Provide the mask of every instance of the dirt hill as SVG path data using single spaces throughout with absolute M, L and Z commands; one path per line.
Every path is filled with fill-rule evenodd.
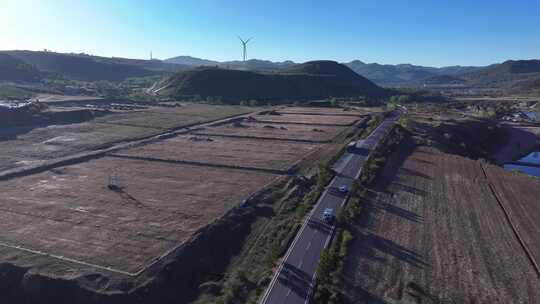
M 335 62 L 329 61 L 313 61 L 291 67 L 280 73 L 264 73 L 216 68 L 201 68 L 176 74 L 162 82 L 159 93 L 164 95 L 183 96 L 220 97 L 223 101 L 234 102 L 251 99 L 262 100 L 273 100 L 314 99 L 334 96 L 338 97 L 347 96 L 380 96 L 385 94 L 384 90 L 363 77 L 358 75 L 348 68 Z

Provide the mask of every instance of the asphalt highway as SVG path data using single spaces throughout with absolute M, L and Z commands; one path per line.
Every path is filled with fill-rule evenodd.
M 326 223 L 322 218 L 324 208 L 332 208 L 335 215 L 338 209 L 347 201 L 347 194 L 339 191 L 340 186 L 350 187 L 351 183 L 360 176 L 362 168 L 370 153 L 384 137 L 399 116 L 399 112 L 395 111 L 389 114 L 383 121 L 366 139 L 358 141 L 353 152 L 347 152 L 334 164 L 333 168 L 336 174 L 305 221 L 286 254 L 261 300 L 260 304 L 297 304 L 309 302 L 314 282 L 317 265 L 322 251 L 329 244 L 335 225 Z

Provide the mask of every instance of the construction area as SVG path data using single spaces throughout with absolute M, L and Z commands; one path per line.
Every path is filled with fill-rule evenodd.
M 177 280 L 189 281 L 191 269 L 202 261 L 197 260 L 219 252 L 212 242 L 226 225 L 235 228 L 245 209 L 256 203 L 256 194 L 279 181 L 285 179 L 301 166 L 315 166 L 314 158 L 345 144 L 344 134 L 356 130 L 357 125 L 365 121 L 365 112 L 330 109 L 289 107 L 262 113 L 244 114 L 198 125 L 191 122 L 209 119 L 208 114 L 188 115 L 190 123 L 182 122 L 183 128 L 171 117 L 170 121 L 151 118 L 162 110 L 153 110 L 150 121 L 141 118 L 150 113 L 122 113 L 81 123 L 107 125 L 113 130 L 117 127 L 137 128 L 153 120 L 152 128 L 168 129 L 166 133 L 150 133 L 137 140 L 121 139 L 122 145 L 114 146 L 97 153 L 93 150 L 70 160 L 57 163 L 49 161 L 26 170 L 24 166 L 14 170 L 0 172 L 0 228 L 3 232 L 0 241 L 0 275 L 8 279 L 0 282 L 0 289 L 10 290 L 6 295 L 11 299 L 39 302 L 38 295 L 50 294 L 53 300 L 58 288 L 63 288 L 63 295 L 70 294 L 83 303 L 129 303 L 136 298 L 154 299 L 158 293 L 171 294 L 182 290 Z M 84 140 L 80 137 L 65 141 L 69 148 L 73 145 L 85 146 Z M 64 134 L 55 137 L 55 143 L 71 136 Z M 286 114 L 287 110 L 303 114 Z M 172 283 L 170 276 L 180 278 Z M 78 123 L 68 128 L 81 128 Z M 272 121 L 270 129 L 264 121 Z

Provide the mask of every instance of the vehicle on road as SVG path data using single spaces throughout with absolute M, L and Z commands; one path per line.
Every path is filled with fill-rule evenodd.
M 334 217 L 333 210 L 332 208 L 325 208 L 325 210 L 323 212 L 323 219 L 326 223 L 330 223 L 332 222 Z
M 346 193 L 348 191 L 346 186 L 344 185 L 343 185 L 339 187 L 339 192 L 344 193 Z

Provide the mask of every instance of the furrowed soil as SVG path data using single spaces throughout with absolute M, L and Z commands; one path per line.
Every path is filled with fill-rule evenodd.
M 509 172 L 498 167 L 494 166 L 484 166 L 485 171 L 489 180 L 493 186 L 497 196 L 510 216 L 511 220 L 533 257 L 537 264 L 540 260 L 540 179 L 517 173 Z
M 540 181 L 513 174 L 492 166 L 487 167 L 487 178 L 482 169 L 482 163 L 462 157 L 443 153 L 428 147 L 416 147 L 410 142 L 390 158 L 371 197 L 363 205 L 363 211 L 353 230 L 355 238 L 344 266 L 344 286 L 345 302 L 350 303 L 540 303 L 540 278 L 523 248 L 492 191 L 492 185 L 500 195 L 510 211 L 511 221 L 516 223 L 522 238 L 534 253 L 538 255 L 538 245 L 540 238 L 537 219 L 540 208 Z

